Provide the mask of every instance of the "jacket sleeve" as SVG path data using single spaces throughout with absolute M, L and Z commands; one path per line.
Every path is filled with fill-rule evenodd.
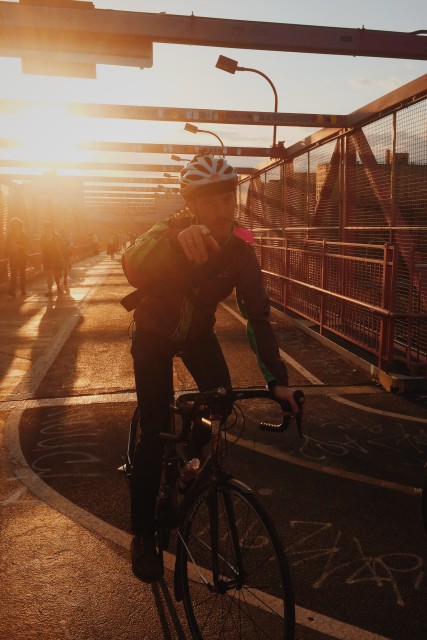
M 277 341 L 270 320 L 270 307 L 269 300 L 262 281 L 262 273 L 256 256 L 252 248 L 247 246 L 247 257 L 244 267 L 239 271 L 236 288 L 236 297 L 239 308 L 243 316 L 247 321 L 247 332 L 250 345 L 255 354 L 264 377 L 269 386 L 279 385 L 288 386 L 288 374 L 286 366 L 281 358 Z

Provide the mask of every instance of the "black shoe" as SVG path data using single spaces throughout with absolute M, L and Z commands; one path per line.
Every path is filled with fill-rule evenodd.
M 156 549 L 154 541 L 154 537 L 140 537 L 134 536 L 131 543 L 131 549 L 132 571 L 137 578 L 144 582 L 155 582 L 160 580 L 163 576 L 163 564 Z

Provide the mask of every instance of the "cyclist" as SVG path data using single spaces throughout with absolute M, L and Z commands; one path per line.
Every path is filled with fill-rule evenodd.
M 131 521 L 133 536 L 131 547 L 132 570 L 139 579 L 149 582 L 161 579 L 164 569 L 155 547 L 155 504 L 161 476 L 163 446 L 157 434 L 169 429 L 169 408 L 167 400 L 172 370 L 173 356 L 178 352 L 201 391 L 220 387 L 231 388 L 230 374 L 214 330 L 217 305 L 235 289 L 242 310 L 248 321 L 249 338 L 267 382 L 277 398 L 290 401 L 293 411 L 299 411 L 288 385 L 287 368 L 280 357 L 277 342 L 269 320 L 269 301 L 262 283 L 262 274 L 254 250 L 244 237 L 251 234 L 235 224 L 237 174 L 224 158 L 207 154 L 195 156 L 181 172 L 180 191 L 187 204 L 186 209 L 165 220 L 160 221 L 124 252 L 122 263 L 126 278 L 137 290 L 124 299 L 123 304 L 129 310 L 136 306 L 134 313 L 135 326 L 131 351 L 133 359 L 137 399 L 140 412 L 141 436 L 136 450 L 131 480 Z

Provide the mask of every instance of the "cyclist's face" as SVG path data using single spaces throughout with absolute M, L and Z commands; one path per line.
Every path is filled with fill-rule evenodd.
M 224 241 L 232 231 L 233 224 L 236 205 L 236 192 L 232 191 L 217 195 L 201 196 L 194 199 L 192 208 L 197 217 L 199 223 L 207 226 L 211 232 L 212 236 L 220 243 Z

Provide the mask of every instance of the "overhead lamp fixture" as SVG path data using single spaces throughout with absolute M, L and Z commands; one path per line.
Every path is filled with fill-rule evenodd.
M 232 59 L 222 55 L 220 55 L 215 66 L 219 69 L 234 75 L 237 70 L 246 70 L 238 66 L 238 62 Z
M 274 107 L 274 112 L 277 113 L 278 111 L 278 98 L 277 91 L 273 83 L 269 77 L 265 74 L 257 69 L 241 67 L 239 66 L 237 61 L 222 55 L 220 55 L 215 66 L 219 69 L 234 75 L 236 71 L 246 71 L 255 73 L 263 77 L 270 85 L 273 91 L 274 95 L 275 102 Z M 277 125 L 274 125 L 273 138 L 273 148 L 276 147 L 276 141 Z
M 216 137 L 219 142 L 220 142 L 222 149 L 222 154 L 224 158 L 225 156 L 225 149 L 224 144 L 220 136 L 213 132 L 209 130 L 204 130 L 199 128 L 195 125 L 189 124 L 191 123 L 186 123 L 184 127 L 185 130 L 195 134 L 198 133 L 207 133 Z
M 195 134 L 199 132 L 199 128 L 195 125 L 189 124 L 191 123 L 186 123 L 184 128 L 185 130 Z
M 172 154 L 174 155 L 171 155 L 171 159 L 178 162 L 189 162 L 190 160 L 190 159 L 179 157 L 181 156 L 176 155 Z

